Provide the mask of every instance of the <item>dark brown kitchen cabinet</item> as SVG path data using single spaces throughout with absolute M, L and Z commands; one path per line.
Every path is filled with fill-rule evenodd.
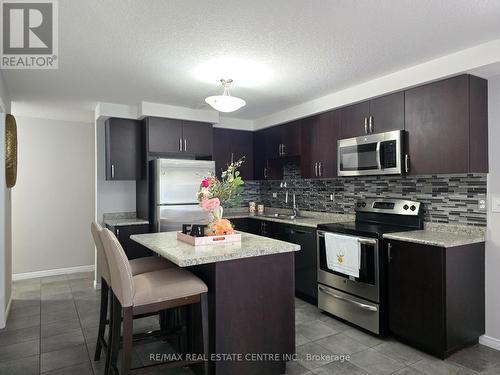
M 211 157 L 213 150 L 213 141 L 212 124 L 192 121 L 188 121 L 155 117 L 149 117 L 145 119 L 146 132 L 147 152 L 154 154 L 170 154 L 203 157 Z
M 301 165 L 301 174 L 303 178 L 331 178 L 337 176 L 337 142 L 340 137 L 340 110 L 334 110 L 310 117 L 302 120 L 302 131 L 301 138 L 302 142 Z
M 276 127 L 272 127 L 254 132 L 254 150 L 253 154 L 254 162 L 254 180 L 278 180 L 283 178 L 283 165 L 281 159 L 276 156 L 278 147 L 272 147 L 273 143 L 277 145 L 275 142 L 278 133 Z
M 466 346 L 477 342 L 479 336 L 484 333 L 485 321 L 484 243 L 479 243 L 448 248 L 391 240 L 387 242 L 388 276 L 388 306 L 389 328 L 392 334 L 400 340 L 438 357 L 444 358 Z
M 236 161 L 244 157 L 244 162 L 240 169 L 240 173 L 244 180 L 252 180 L 254 177 L 253 144 L 253 132 L 241 130 L 214 128 L 214 147 L 213 158 L 216 164 L 216 174 L 220 177 L 222 169 L 224 171 L 232 161 Z
M 130 239 L 130 236 L 136 234 L 142 234 L 149 233 L 149 224 L 139 225 L 134 225 L 112 226 L 107 226 L 107 228 L 113 232 L 116 236 L 124 250 L 126 255 L 129 260 L 149 256 L 151 256 L 151 251 L 134 241 Z
M 106 172 L 106 180 L 137 180 L 140 176 L 140 155 L 141 151 L 140 121 L 128 119 L 116 118 L 109 118 L 105 123 L 105 138 Z
M 410 174 L 439 174 L 477 172 L 486 173 L 488 169 L 487 112 L 487 80 L 468 75 L 459 76 L 410 89 L 405 92 L 405 128 L 407 132 L 406 147 L 407 169 Z
M 278 156 L 282 158 L 300 156 L 301 154 L 301 143 L 300 139 L 301 133 L 301 122 L 302 121 L 298 120 L 278 126 L 278 130 L 280 138 L 280 141 L 278 145 Z
M 384 132 L 394 130 L 404 130 L 404 92 L 395 93 L 376 98 L 345 107 L 341 109 L 341 138 L 348 138 L 360 136 L 367 134 Z

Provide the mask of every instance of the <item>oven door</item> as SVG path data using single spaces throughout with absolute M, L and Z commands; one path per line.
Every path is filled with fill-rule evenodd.
M 360 137 L 338 140 L 338 176 L 344 176 L 372 175 L 389 174 L 402 174 L 402 147 L 403 131 L 393 131 L 384 133 L 373 134 Z
M 374 302 L 380 302 L 379 287 L 379 243 L 378 239 L 366 237 L 353 236 L 361 243 L 361 261 L 359 277 L 355 278 L 332 270 L 327 267 L 325 239 L 325 231 L 317 231 L 317 238 L 318 264 L 318 282 Z

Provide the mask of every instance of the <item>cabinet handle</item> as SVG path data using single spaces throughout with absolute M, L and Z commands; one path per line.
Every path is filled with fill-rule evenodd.
M 354 305 L 358 307 L 366 310 L 375 312 L 378 311 L 378 307 L 370 305 L 361 303 L 345 297 L 339 295 L 325 288 L 326 287 L 319 286 L 318 288 L 324 293 L 329 295 L 335 298 Z
M 318 163 L 316 162 L 314 167 L 315 171 L 315 176 L 318 177 Z
M 231 165 L 234 161 L 234 153 L 231 153 Z
M 286 145 L 284 144 L 282 144 L 282 156 L 286 156 Z
M 264 167 L 264 178 L 267 179 L 267 167 Z
M 368 119 L 366 116 L 364 119 L 364 124 L 365 134 L 368 134 Z
M 318 164 L 318 168 L 319 176 L 322 177 L 323 175 L 323 167 L 322 162 L 319 162 Z
M 182 138 L 179 138 L 179 151 L 182 152 Z
M 113 163 L 111 166 L 111 178 L 114 179 L 115 177 L 115 167 Z
M 390 263 L 392 259 L 391 253 L 392 245 L 389 241 L 388 246 L 388 263 Z
M 116 228 L 116 236 L 119 237 L 120 233 L 120 232 L 119 228 Z
M 369 116 L 369 133 L 373 133 L 374 125 L 373 120 L 373 116 Z
M 408 173 L 409 173 L 410 169 L 410 164 L 409 155 L 407 154 L 405 154 L 405 172 Z
M 187 139 L 184 139 L 184 152 L 187 152 Z

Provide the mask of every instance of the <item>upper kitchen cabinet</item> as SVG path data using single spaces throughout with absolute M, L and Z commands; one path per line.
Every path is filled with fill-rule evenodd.
M 191 156 L 208 157 L 212 156 L 213 144 L 212 125 L 208 123 L 153 117 L 145 118 L 147 149 L 149 153 L 160 154 L 183 154 Z
M 277 155 L 278 146 L 277 137 L 281 132 L 276 130 L 279 127 L 272 127 L 257 131 L 254 134 L 254 150 L 253 154 L 254 162 L 254 180 L 278 180 L 283 178 L 283 167 L 282 162 Z
M 456 77 L 436 82 L 405 91 L 405 127 L 407 134 L 405 159 L 407 172 L 411 174 L 435 174 L 475 172 L 484 173 L 488 172 L 487 109 L 487 80 L 468 75 L 462 75 Z
M 341 110 L 341 138 L 350 138 L 373 133 L 379 133 L 394 130 L 400 130 L 404 129 L 404 92 L 398 92 L 342 108 Z
M 220 177 L 222 170 L 225 170 L 230 163 L 244 157 L 245 161 L 239 170 L 241 175 L 244 180 L 252 180 L 254 176 L 253 145 L 253 133 L 249 131 L 217 128 L 213 128 L 214 140 L 214 147 L 213 158 L 216 164 L 216 174 Z
M 277 159 L 291 157 L 300 156 L 301 152 L 301 144 L 300 140 L 301 126 L 301 122 L 300 120 L 272 127 L 268 129 L 267 136 L 265 140 L 266 154 L 268 159 Z
M 307 118 L 302 120 L 302 134 L 301 173 L 303 178 L 331 178 L 337 176 L 337 141 L 340 136 L 340 110 L 334 110 Z
M 140 176 L 141 145 L 140 138 L 140 121 L 120 118 L 109 118 L 105 123 L 105 134 L 106 180 L 137 180 Z

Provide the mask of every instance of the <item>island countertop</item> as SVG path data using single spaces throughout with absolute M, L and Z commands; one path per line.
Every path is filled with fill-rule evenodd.
M 241 243 L 234 243 L 199 246 L 196 247 L 187 243 L 177 240 L 177 236 L 176 232 L 162 232 L 160 233 L 153 233 L 133 235 L 130 238 L 161 256 L 181 267 L 226 261 L 260 256 L 299 251 L 300 247 L 299 245 L 255 235 L 244 232 L 240 232 L 242 236 Z

